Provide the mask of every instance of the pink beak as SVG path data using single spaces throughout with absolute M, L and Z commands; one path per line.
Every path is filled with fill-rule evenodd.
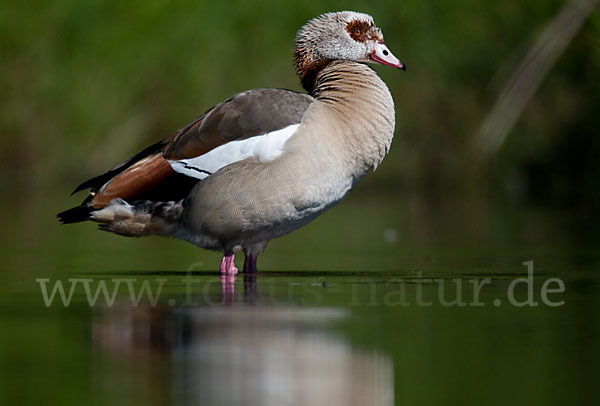
M 404 71 L 406 70 L 406 66 L 396 58 L 382 41 L 377 41 L 375 47 L 374 51 L 370 55 L 370 59 L 377 63 L 401 69 Z

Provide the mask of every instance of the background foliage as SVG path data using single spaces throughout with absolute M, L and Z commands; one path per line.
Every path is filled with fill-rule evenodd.
M 291 62 L 295 31 L 307 20 L 327 10 L 354 9 L 372 14 L 384 33 L 389 47 L 409 66 L 407 73 L 376 67 L 395 97 L 398 123 L 392 152 L 375 176 L 367 178 L 368 185 L 404 193 L 450 194 L 482 193 L 512 201 L 564 207 L 589 215 L 600 206 L 600 143 L 598 132 L 600 97 L 600 42 L 598 35 L 600 20 L 594 12 L 550 73 L 497 155 L 478 160 L 473 145 L 474 136 L 509 74 L 523 56 L 532 40 L 565 3 L 558 0 L 451 1 L 360 1 L 282 2 L 269 0 L 224 2 L 148 0 L 144 1 L 7 1 L 0 3 L 0 167 L 0 186 L 18 198 L 30 199 L 70 191 L 74 185 L 126 158 L 139 149 L 179 128 L 211 106 L 239 91 L 257 87 L 279 87 L 300 90 Z
M 79 289 L 77 306 L 44 308 L 36 279 L 92 278 L 97 281 L 129 276 L 141 281 L 168 277 L 175 288 L 183 272 L 195 271 L 218 295 L 221 291 L 217 268 L 221 256 L 179 241 L 152 238 L 137 240 L 96 232 L 92 223 L 61 227 L 54 215 L 84 199 L 67 195 L 78 183 L 108 168 L 182 126 L 213 105 L 240 91 L 263 86 L 301 90 L 291 62 L 295 33 L 309 19 L 325 11 L 351 9 L 370 13 L 383 30 L 388 46 L 408 67 L 407 73 L 375 66 L 390 88 L 396 102 L 397 128 L 391 152 L 374 175 L 368 175 L 340 205 L 292 235 L 273 241 L 260 259 L 259 292 L 270 291 L 280 305 L 305 304 L 306 293 L 321 288 L 324 308 L 341 309 L 352 315 L 345 328 L 343 344 L 383 353 L 394 367 L 393 390 L 398 403 L 421 404 L 443 403 L 504 404 L 509 403 L 578 404 L 596 395 L 599 353 L 598 296 L 600 177 L 600 17 L 593 13 L 555 64 L 497 154 L 481 157 L 474 146 L 475 135 L 511 73 L 548 22 L 557 15 L 567 0 L 434 0 L 372 1 L 176 0 L 117 1 L 113 0 L 0 0 L 0 178 L 2 225 L 0 236 L 0 378 L 0 404 L 50 404 L 115 403 L 112 399 L 148 399 L 148 404 L 163 404 L 193 392 L 197 382 L 190 378 L 190 358 L 177 346 L 135 354 L 106 350 L 92 337 L 99 320 L 110 320 L 109 308 L 87 306 Z M 394 291 L 396 278 L 412 279 L 423 270 L 425 277 L 467 281 L 474 277 L 491 276 L 495 283 L 481 291 L 487 303 L 523 270 L 522 261 L 535 260 L 536 277 L 559 277 L 567 282 L 566 306 L 460 308 L 370 306 L 370 295 Z M 180 329 L 178 314 L 193 321 L 196 309 L 158 308 L 157 320 Z M 237 277 L 238 299 L 245 300 L 246 282 Z M 362 306 L 347 306 L 356 285 Z M 183 354 L 184 363 L 173 362 L 172 354 Z M 436 284 L 424 288 L 435 297 Z M 113 314 L 126 315 L 118 306 Z

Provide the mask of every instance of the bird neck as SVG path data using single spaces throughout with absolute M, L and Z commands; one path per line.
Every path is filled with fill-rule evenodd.
M 294 52 L 294 60 L 296 67 L 296 71 L 301 81 L 302 86 L 308 93 L 312 95 L 317 77 L 320 72 L 332 62 L 332 60 L 320 58 L 316 56 L 310 47 L 299 45 Z
M 335 121 L 344 143 L 348 145 L 352 151 L 362 151 L 359 157 L 367 167 L 376 167 L 381 161 L 389 149 L 393 135 L 395 124 L 395 116 L 394 103 L 388 88 L 375 71 L 365 64 L 351 61 L 337 60 L 331 62 L 317 73 L 314 83 L 312 95 L 327 112 L 327 117 L 335 117 Z
M 387 86 L 374 70 L 365 64 L 351 61 L 339 60 L 331 62 L 316 74 L 312 95 L 316 99 L 324 103 L 341 114 L 346 116 L 367 119 L 370 117 L 389 122 L 393 126 L 395 114 L 394 109 L 394 102 Z

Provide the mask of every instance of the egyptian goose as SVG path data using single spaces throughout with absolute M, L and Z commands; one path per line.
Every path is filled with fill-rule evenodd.
M 386 85 L 366 63 L 378 63 L 405 70 L 405 66 L 386 48 L 381 31 L 369 15 L 348 11 L 323 14 L 308 22 L 297 34 L 294 54 L 297 72 L 307 94 L 279 89 L 257 89 L 239 93 L 212 108 L 186 126 L 110 170 L 79 185 L 74 192 L 89 188 L 89 195 L 81 205 L 57 214 L 62 224 L 90 220 L 100 223 L 100 229 L 131 237 L 158 235 L 179 238 L 203 248 L 225 252 L 220 267 L 221 273 L 236 274 L 234 256 L 240 249 L 245 252 L 244 272 L 256 272 L 257 257 L 265 248 L 269 240 L 291 232 L 306 224 L 341 200 L 361 177 L 378 166 L 390 148 L 395 126 L 395 115 L 393 99 Z

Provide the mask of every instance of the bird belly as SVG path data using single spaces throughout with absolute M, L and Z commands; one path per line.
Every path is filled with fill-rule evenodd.
M 341 200 L 352 187 L 352 178 L 339 171 L 328 168 L 302 165 L 302 169 L 296 168 L 284 160 L 272 161 L 268 165 L 257 160 L 249 159 L 229 166 L 200 182 L 192 191 L 184 212 L 185 231 L 173 236 L 189 241 L 204 248 L 220 250 L 239 245 L 243 247 L 287 234 L 305 225 Z

